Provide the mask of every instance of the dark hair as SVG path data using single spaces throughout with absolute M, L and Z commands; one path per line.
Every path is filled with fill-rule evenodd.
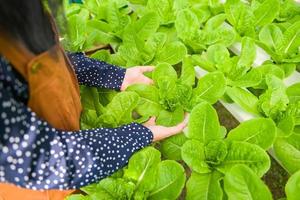
M 56 19 L 60 15 L 62 15 L 63 8 L 63 4 L 62 0 L 0 0 L 0 28 L 10 35 L 17 39 L 25 44 L 27 48 L 33 52 L 33 53 L 38 54 L 47 50 L 53 46 L 56 42 L 55 37 L 49 17 L 50 12 Z

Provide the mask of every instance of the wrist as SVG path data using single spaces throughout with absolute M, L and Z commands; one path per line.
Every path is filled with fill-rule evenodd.
M 122 83 L 120 87 L 120 91 L 125 91 L 128 86 L 128 82 L 126 76 L 127 78 L 127 68 L 124 72 Z

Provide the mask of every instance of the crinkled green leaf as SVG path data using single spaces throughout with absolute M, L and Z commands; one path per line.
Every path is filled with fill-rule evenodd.
M 258 106 L 258 107 L 265 115 L 270 117 L 274 119 L 277 119 L 286 109 L 289 101 L 288 97 L 286 93 L 286 89 L 284 83 L 280 79 L 273 75 L 267 75 L 266 78 L 266 82 L 268 86 L 268 90 L 263 94 L 259 97 Z
M 236 79 L 232 82 L 232 85 L 238 87 L 254 87 L 260 84 L 262 80 L 262 76 L 260 70 L 257 70 L 257 68 L 254 68 L 250 70 L 250 71 Z
M 155 68 L 153 72 L 152 73 L 152 79 L 156 82 L 154 83 L 158 83 L 159 80 L 164 78 L 165 77 L 172 78 L 170 79 L 177 80 L 177 74 L 174 68 L 168 63 L 159 63 Z
M 204 144 L 197 140 L 188 140 L 187 143 L 186 141 L 182 147 L 182 151 L 181 154 L 183 161 L 194 171 L 198 173 L 207 173 L 211 172 L 209 165 L 205 162 L 205 155 L 204 148 Z
M 129 0 L 129 2 L 135 4 L 146 5 L 148 0 Z
M 220 133 L 220 125 L 218 120 L 218 116 L 214 108 L 209 104 L 205 102 L 203 102 L 196 106 L 192 111 L 190 115 L 188 126 L 188 131 L 186 134 L 187 138 L 195 139 L 206 144 L 213 140 L 215 140 L 222 139 L 222 135 Z
M 128 182 L 125 180 L 121 178 L 105 178 L 98 183 L 98 187 L 102 188 L 104 190 L 111 195 L 112 199 L 126 200 L 131 198 L 134 192 L 135 186 L 133 183 Z
M 137 84 L 129 86 L 126 90 L 128 91 L 132 91 L 135 92 L 140 96 L 139 101 L 137 105 L 136 110 L 141 116 L 158 116 L 159 113 L 162 108 L 159 102 L 159 92 L 157 88 L 153 86 L 149 85 Z
M 101 60 L 99 61 L 104 61 L 109 63 L 111 61 L 110 54 L 109 50 L 98 50 L 97 52 L 93 53 L 90 57 L 94 59 Z
M 165 62 L 171 64 L 169 65 L 174 65 L 180 62 L 182 62 L 181 61 L 187 53 L 187 50 L 185 46 L 181 42 L 177 41 L 170 43 L 168 43 L 160 50 L 156 54 L 154 63 L 158 63 Z
M 296 69 L 296 64 L 294 63 L 282 63 L 278 65 L 279 67 L 283 69 L 285 73 L 285 77 L 288 77 L 294 73 Z
M 108 5 L 106 8 L 106 19 L 112 28 L 113 31 L 115 32 L 122 31 L 129 22 L 130 20 L 129 16 L 127 14 L 123 13 L 120 12 L 119 7 L 117 3 L 119 3 L 116 1 L 110 1 L 109 0 Z
M 255 173 L 256 174 L 260 177 L 266 173 L 269 170 L 270 166 L 270 159 L 268 155 L 265 151 L 265 150 L 258 146 L 257 145 L 246 142 L 234 141 L 228 143 L 228 152 L 226 157 L 222 163 L 218 166 L 217 165 L 217 169 L 225 174 L 229 172 L 231 168 L 238 164 L 244 164 L 251 168 Z
M 255 25 L 258 26 L 262 26 L 270 23 L 276 18 L 279 13 L 280 5 L 280 1 L 278 0 L 266 0 L 262 2 L 253 12 L 255 16 Z
M 256 57 L 256 47 L 255 43 L 253 39 L 248 37 L 243 37 L 242 42 L 242 48 L 239 60 L 237 64 L 238 66 L 245 67 L 251 67 Z
M 220 14 L 218 15 L 217 15 L 211 18 L 206 22 L 205 26 L 205 30 L 208 31 L 213 31 L 217 28 L 223 24 L 226 18 L 226 15 L 224 14 Z
M 297 84 L 294 84 L 288 87 L 286 91 L 289 98 L 290 103 L 295 103 L 300 101 L 300 83 L 295 83 Z
M 257 69 L 256 67 L 255 70 L 259 71 L 262 77 L 262 79 L 258 87 L 263 89 L 267 89 L 266 78 L 267 75 L 273 75 L 279 78 L 279 79 L 283 79 L 285 77 L 285 73 L 278 65 L 270 64 L 265 64 L 261 66 L 260 65 Z
M 195 199 L 202 200 L 222 200 L 223 198 L 223 193 L 222 188 L 220 182 L 222 176 L 219 172 L 215 171 L 211 173 L 201 174 L 194 172 L 193 171 L 186 185 L 187 191 L 186 196 L 186 200 L 197 200 Z
M 289 179 L 285 187 L 285 192 L 288 200 L 295 200 L 299 199 L 300 183 L 300 171 L 298 171 L 292 175 Z
M 115 127 L 132 122 L 132 113 L 133 109 L 137 106 L 139 99 L 139 97 L 137 93 L 127 91 L 129 92 L 126 92 L 118 93 L 112 100 L 105 108 L 105 113 L 100 117 L 103 121 L 106 124 L 112 126 L 110 127 Z
M 94 110 L 98 113 L 96 114 L 99 115 L 104 112 L 104 109 L 100 102 L 100 97 L 97 88 L 90 87 L 84 86 L 83 85 L 80 89 L 80 93 L 84 98 L 81 99 L 82 106 L 87 110 Z
M 191 57 L 194 65 L 201 67 L 201 68 L 206 70 L 207 71 L 212 72 L 216 70 L 216 69 L 213 63 L 209 61 L 206 54 L 202 54 L 201 56 L 199 55 L 192 55 Z
M 289 54 L 294 53 L 299 50 L 298 49 L 300 45 L 300 21 L 296 22 L 292 25 L 284 32 L 282 41 L 278 44 L 278 52 L 285 55 L 285 54 Z
M 229 200 L 237 199 L 250 200 L 258 199 L 271 200 L 273 199 L 270 191 L 266 185 L 264 183 L 250 168 L 245 165 L 238 164 L 231 168 L 231 170 L 226 173 L 224 179 L 224 189 L 226 193 Z
M 183 121 L 184 117 L 184 111 L 182 107 L 178 107 L 173 111 L 161 110 L 157 118 L 156 123 L 159 125 L 167 126 L 169 127 L 174 126 Z
M 178 93 L 178 88 L 176 82 L 173 78 L 167 76 L 163 76 L 165 77 L 160 78 L 158 82 L 159 94 L 160 99 L 160 103 L 163 107 L 165 109 L 169 111 L 174 111 L 180 104 Z
M 286 112 L 284 117 L 281 118 L 277 123 L 277 128 L 278 126 L 277 132 L 277 136 L 280 137 L 286 137 L 292 134 L 294 130 L 295 124 L 295 120 L 293 115 L 291 115 L 287 112 Z
M 226 90 L 226 94 L 236 103 L 244 109 L 249 112 L 254 114 L 258 114 L 257 106 L 258 100 L 258 98 L 251 93 L 247 91 L 244 89 L 237 87 L 228 87 Z
M 98 19 L 91 19 L 87 22 L 90 27 L 94 27 L 93 28 L 103 32 L 108 33 L 113 31 L 111 26 L 108 23 Z
M 167 35 L 165 33 L 157 32 L 153 34 L 149 37 L 149 38 L 146 43 L 146 45 L 150 46 L 150 48 L 154 49 L 156 51 L 161 49 L 165 44 L 167 39 Z
M 273 50 L 275 50 L 280 42 L 283 38 L 283 36 L 282 32 L 280 28 L 274 24 L 270 24 L 266 25 L 260 30 L 259 35 L 259 39 L 262 43 L 266 44 L 266 46 Z
M 228 60 L 230 55 L 229 52 L 225 46 L 221 44 L 214 44 L 216 45 L 209 46 L 207 50 L 207 54 L 208 60 L 215 64 L 220 64 L 224 62 L 226 62 L 227 58 Z
M 171 136 L 171 137 L 166 139 L 161 142 L 160 150 L 163 156 L 168 159 L 175 160 L 181 160 L 181 148 L 182 146 L 187 140 L 186 136 L 183 134 L 176 134 L 178 135 Z
M 93 183 L 95 184 L 92 184 L 85 186 L 79 189 L 81 190 L 87 194 L 90 195 L 97 192 L 98 189 L 100 189 L 98 184 L 97 183 Z
M 94 110 L 92 110 L 84 109 L 81 115 L 80 120 L 80 128 L 83 130 L 91 129 L 95 128 L 99 128 L 101 127 L 101 123 L 98 120 L 98 116 L 96 111 Z
M 68 38 L 71 43 L 71 50 L 76 51 L 82 50 L 82 48 L 84 44 L 86 37 L 85 39 L 86 29 L 86 21 L 83 17 L 78 14 L 77 14 L 69 17 L 68 20 L 69 33 Z
M 275 139 L 276 133 L 276 126 L 274 122 L 270 119 L 262 118 L 257 118 L 255 119 L 249 120 L 241 123 L 240 125 L 229 132 L 227 137 L 226 140 L 231 141 L 243 141 L 255 144 L 266 150 L 270 148 L 272 145 Z
M 284 167 L 291 175 L 300 169 L 300 135 L 295 133 L 286 138 L 277 138 L 277 139 L 274 144 L 274 148 L 275 154 L 276 156 Z
M 178 163 L 175 161 L 170 160 L 166 160 L 161 162 L 158 166 L 158 171 L 157 175 L 158 179 L 156 185 L 152 191 L 150 193 L 147 199 L 153 200 L 170 199 L 177 199 L 181 193 L 182 190 L 185 184 L 185 181 L 186 177 L 184 168 Z
M 287 116 L 291 116 L 294 120 L 294 125 L 298 125 L 296 126 L 300 125 L 300 101 L 292 103 L 289 104 L 285 113 Z
M 205 151 L 206 163 L 210 165 L 210 166 L 214 166 L 218 165 L 223 162 L 227 154 L 227 146 L 225 142 L 221 140 L 217 140 L 213 141 L 210 141 L 205 147 Z
M 177 92 L 178 100 L 180 103 L 182 107 L 183 105 L 184 110 L 190 112 L 193 107 L 193 103 L 192 98 L 193 100 L 193 94 L 192 87 L 181 83 L 177 83 Z
M 183 60 L 181 74 L 180 79 L 181 83 L 189 86 L 193 86 L 195 83 L 195 71 L 193 63 L 191 57 L 185 57 Z
M 179 11 L 188 7 L 189 7 L 189 2 L 185 0 L 173 0 L 173 10 L 175 13 L 175 14 L 179 12 Z
M 160 18 L 161 25 L 162 24 L 168 24 L 174 21 L 174 14 L 172 11 L 172 2 L 171 2 L 167 0 L 155 0 L 157 1 L 148 0 L 147 4 L 147 8 L 148 10 L 157 12 Z
M 212 72 L 199 79 L 197 87 L 194 89 L 194 93 L 197 97 L 207 101 L 208 102 L 212 104 L 214 103 L 222 97 L 225 91 L 226 86 L 224 74 L 220 72 Z
M 195 2 L 197 3 L 192 3 L 191 8 L 190 8 L 193 13 L 196 14 L 196 15 L 198 19 L 199 23 L 203 23 L 207 21 L 211 16 L 212 15 L 211 11 L 210 11 L 208 6 L 206 5 L 199 4 L 199 2 Z
M 156 32 L 159 26 L 159 17 L 156 12 L 150 12 L 141 17 L 135 24 L 135 29 L 137 36 L 143 39 L 144 40 L 148 39 L 150 36 Z
M 152 191 L 155 187 L 156 183 L 157 175 L 158 164 L 160 163 L 160 156 L 161 156 L 159 151 L 152 147 L 147 147 L 134 154 L 130 159 L 128 165 L 128 166 L 124 171 L 124 178 L 134 181 L 136 187 L 135 191 L 139 191 L 142 193 L 144 193 Z
M 242 36 L 246 35 L 249 36 L 253 36 L 255 33 L 254 27 L 255 21 L 255 17 L 250 7 L 241 1 L 231 0 L 227 0 L 225 4 L 225 12 L 227 19 Z
M 184 9 L 177 14 L 176 18 L 175 25 L 179 38 L 180 38 L 184 40 L 193 38 L 195 34 L 198 30 L 200 26 L 200 24 L 198 20 L 197 15 L 194 13 L 189 9 Z

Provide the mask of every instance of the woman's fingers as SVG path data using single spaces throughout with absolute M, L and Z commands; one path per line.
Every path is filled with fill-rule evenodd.
M 140 66 L 139 68 L 142 73 L 146 72 L 150 72 L 154 70 L 156 68 L 153 66 Z
M 184 120 L 180 123 L 175 126 L 171 127 L 172 129 L 173 127 L 174 132 L 179 131 L 177 130 L 182 130 L 186 127 L 188 123 L 189 115 L 188 113 L 185 113 Z
M 154 83 L 155 82 L 151 79 L 145 76 L 143 76 L 141 77 L 142 81 L 141 79 L 142 83 L 149 85 Z
M 154 141 L 158 141 L 177 134 L 182 132 L 187 125 L 188 123 L 188 115 L 185 115 L 185 117 L 183 121 L 175 126 L 171 127 L 167 127 L 163 126 L 155 125 L 155 118 L 152 117 L 151 119 L 144 124 L 147 127 L 152 131 L 154 137 Z
M 187 125 L 188 124 L 184 121 L 179 124 L 175 126 L 169 128 L 170 130 L 170 134 L 173 135 L 171 134 L 176 134 L 182 132 Z

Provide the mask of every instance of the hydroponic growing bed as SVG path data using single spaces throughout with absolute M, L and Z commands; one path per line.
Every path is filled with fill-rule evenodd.
M 289 173 L 290 177 L 285 187 L 286 199 L 291 200 L 300 199 L 300 75 L 296 68 L 300 62 L 300 4 L 291 0 L 254 0 L 250 1 L 230 0 L 224 2 L 213 0 L 86 0 L 83 5 L 77 4 L 66 5 L 67 17 L 71 33 L 62 40 L 68 50 L 93 52 L 90 56 L 119 66 L 128 67 L 143 65 L 156 65 L 155 71 L 146 75 L 154 79 L 154 85 L 132 85 L 124 92 L 117 92 L 94 88 L 82 87 L 81 91 L 84 110 L 81 120 L 82 129 L 101 127 L 115 127 L 135 121 L 141 123 L 146 121 L 151 116 L 156 116 L 158 125 L 171 126 L 181 122 L 186 111 L 190 113 L 188 128 L 185 132 L 148 147 L 134 154 L 129 161 L 128 166 L 98 183 L 81 188 L 85 194 L 72 195 L 68 199 L 191 199 L 219 200 L 224 199 L 242 199 L 268 200 L 274 197 L 261 178 L 271 168 L 270 155 Z M 218 100 L 241 124 L 229 131 L 220 124 L 217 112 L 213 106 Z

